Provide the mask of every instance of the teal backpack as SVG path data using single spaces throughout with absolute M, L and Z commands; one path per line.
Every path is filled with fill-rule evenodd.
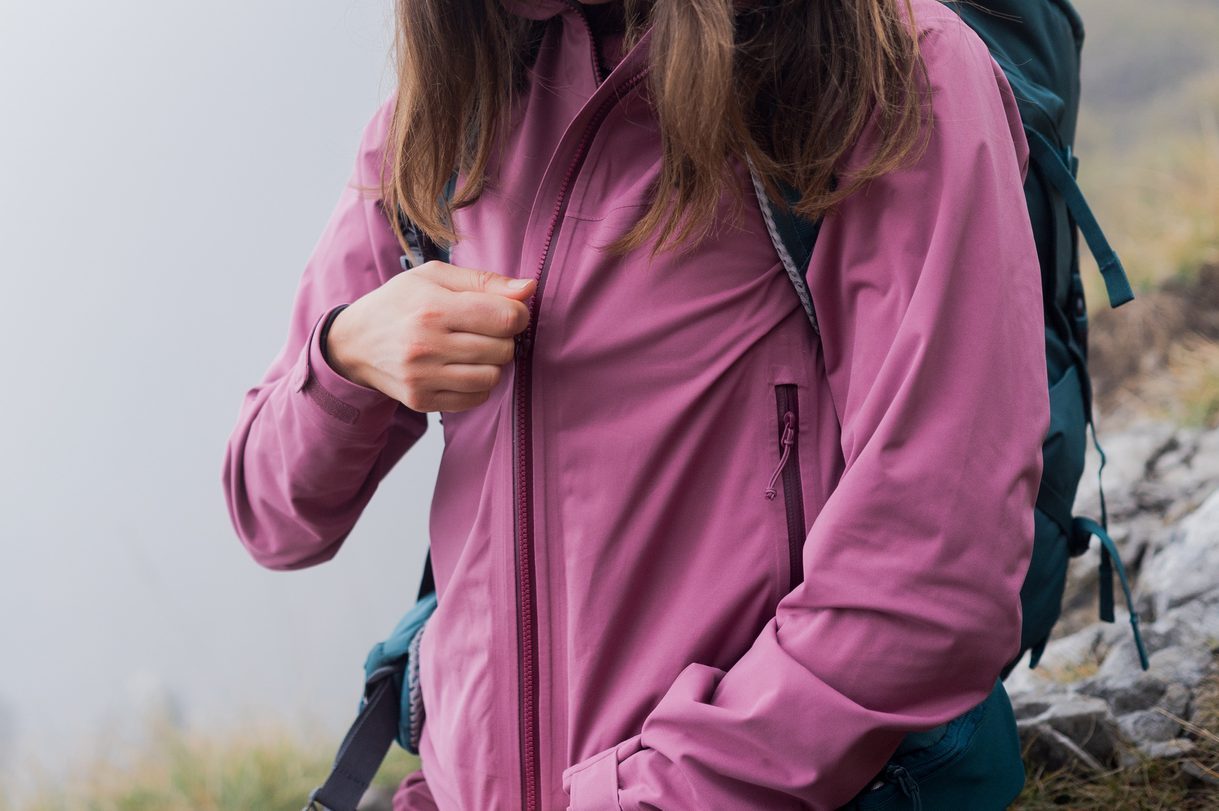
M 1134 298 L 1122 265 L 1105 238 L 1075 179 L 1079 161 L 1073 150 L 1080 91 L 1080 56 L 1084 35 L 1082 21 L 1068 0 L 975 0 L 969 5 L 946 2 L 985 42 L 1014 89 L 1030 150 L 1030 167 L 1024 189 L 1042 272 L 1050 426 L 1043 443 L 1043 473 L 1034 513 L 1034 551 L 1021 593 L 1023 623 L 1020 653 L 1003 670 L 1004 679 L 1027 651 L 1035 668 L 1060 613 L 1069 560 L 1086 552 L 1093 534 L 1100 540 L 1100 617 L 1114 622 L 1113 576 L 1116 572 L 1127 603 L 1141 667 L 1149 667 L 1125 571 L 1109 533 L 1102 489 L 1099 521 L 1073 514 L 1073 503 L 1082 477 L 1088 428 L 1103 469 L 1105 457 L 1095 433 L 1087 358 L 1087 314 L 1079 263 L 1078 234 L 1082 234 L 1100 269 L 1111 308 Z M 1012 708 L 1000 679 L 986 700 L 963 715 L 933 729 L 907 735 L 886 767 L 845 809 L 999 809 L 1013 801 L 1023 786 L 1024 772 Z M 356 720 L 342 743 L 331 776 L 311 796 L 307 809 L 353 811 L 393 740 L 415 755 L 425 714 L 418 683 L 417 643 L 437 600 L 429 552 L 416 602 L 387 639 L 373 647 L 365 663 L 366 687 Z M 783 200 L 769 200 L 751 165 L 754 188 L 774 247 L 815 331 L 816 314 L 806 277 L 819 225 L 795 215 L 789 207 L 798 200 L 798 191 L 782 185 Z M 448 261 L 448 253 L 398 213 L 413 249 L 422 259 Z M 446 201 L 455 189 L 456 173 L 443 191 Z
M 1021 594 L 1023 622 L 1020 656 L 1030 650 L 1030 667 L 1036 666 L 1060 612 L 1069 559 L 1087 552 L 1092 534 L 1100 540 L 1100 618 L 1114 622 L 1113 574 L 1115 569 L 1124 594 L 1141 666 L 1149 667 L 1125 570 L 1107 530 L 1107 516 L 1100 476 L 1105 460 L 1094 426 L 1091 382 L 1087 364 L 1087 313 L 1079 265 L 1078 234 L 1082 234 L 1102 274 L 1110 306 L 1115 308 L 1133 299 L 1133 292 L 1118 257 L 1106 239 L 1075 180 L 1080 161 L 1073 151 L 1080 94 L 1080 54 L 1084 37 L 1083 23 L 1069 0 L 989 0 L 979 5 L 952 6 L 983 40 L 1013 87 L 1030 149 L 1030 169 L 1024 189 L 1042 271 L 1051 424 L 1043 446 L 1043 473 L 1035 510 L 1035 538 L 1033 555 Z M 1087 428 L 1099 457 L 1100 521 L 1073 515 L 1073 505 L 1083 470 Z M 1011 661 L 1004 676 L 1016 665 Z

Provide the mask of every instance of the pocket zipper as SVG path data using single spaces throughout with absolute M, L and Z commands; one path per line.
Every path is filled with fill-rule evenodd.
M 776 483 L 782 473 L 787 527 L 789 559 L 789 590 L 794 588 L 803 580 L 802 551 L 805 536 L 804 523 L 804 513 L 797 438 L 799 418 L 797 384 L 789 383 L 775 386 L 781 457 L 764 492 L 767 500 L 773 500 L 777 494 Z

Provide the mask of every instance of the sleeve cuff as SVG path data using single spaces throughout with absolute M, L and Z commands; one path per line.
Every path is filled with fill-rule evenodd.
M 382 427 L 395 411 L 399 402 L 376 389 L 356 383 L 342 376 L 330 365 L 321 349 L 321 326 L 344 305 L 338 305 L 329 309 L 316 320 L 305 348 L 294 372 L 292 383 L 293 390 L 304 395 L 317 408 L 337 424 L 359 430 L 371 425 Z
M 568 791 L 570 804 L 567 811 L 621 811 L 618 796 L 619 783 L 618 766 L 621 761 L 642 749 L 641 734 L 632 737 L 588 757 L 564 770 L 562 777 L 564 791 Z

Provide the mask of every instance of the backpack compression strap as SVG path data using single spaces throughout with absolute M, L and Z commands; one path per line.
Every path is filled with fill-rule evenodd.
M 1139 616 L 1135 609 L 1126 572 L 1121 560 L 1115 543 L 1103 527 L 1091 518 L 1078 516 L 1073 519 L 1073 531 L 1086 547 L 1088 535 L 1094 535 L 1101 541 L 1100 584 L 1100 620 L 1111 623 L 1115 621 L 1114 609 L 1113 576 L 1115 570 L 1125 597 L 1136 647 L 1141 667 L 1145 671 L 1149 669 L 1148 654 L 1140 632 Z
M 1043 135 L 1032 127 L 1025 126 L 1025 132 L 1030 150 L 1030 156 L 1062 197 L 1092 252 L 1102 274 L 1111 308 L 1115 308 L 1134 298 L 1131 286 L 1119 258 L 1107 240 L 1076 181 L 1075 172 L 1078 161 L 1068 146 L 1065 153 L 1061 152 Z

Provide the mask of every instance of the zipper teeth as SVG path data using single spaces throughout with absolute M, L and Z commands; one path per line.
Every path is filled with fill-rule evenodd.
M 648 73 L 645 67 L 625 81 L 615 94 L 604 101 L 587 126 L 566 173 L 547 229 L 545 242 L 535 277 L 537 284 L 531 303 L 529 325 L 517 340 L 518 364 L 516 381 L 517 431 L 517 534 L 518 652 L 521 676 L 519 703 L 522 762 L 522 807 L 528 811 L 537 811 L 540 794 L 540 772 L 537 753 L 538 721 L 536 670 L 537 666 L 537 632 L 534 599 L 534 572 L 532 548 L 532 521 L 530 512 L 529 477 L 532 459 L 531 448 L 530 401 L 529 396 L 532 348 L 542 296 L 545 276 L 558 226 L 567 203 L 567 196 L 572 180 L 582 164 L 592 135 L 612 106 Z
M 779 391 L 778 406 L 780 417 L 780 430 L 782 431 L 786 412 L 791 411 L 794 430 L 787 460 L 782 473 L 786 513 L 789 551 L 789 590 L 793 589 L 803 581 L 802 554 L 804 535 L 804 515 L 799 460 L 799 418 L 797 388 L 795 384 L 781 384 Z

